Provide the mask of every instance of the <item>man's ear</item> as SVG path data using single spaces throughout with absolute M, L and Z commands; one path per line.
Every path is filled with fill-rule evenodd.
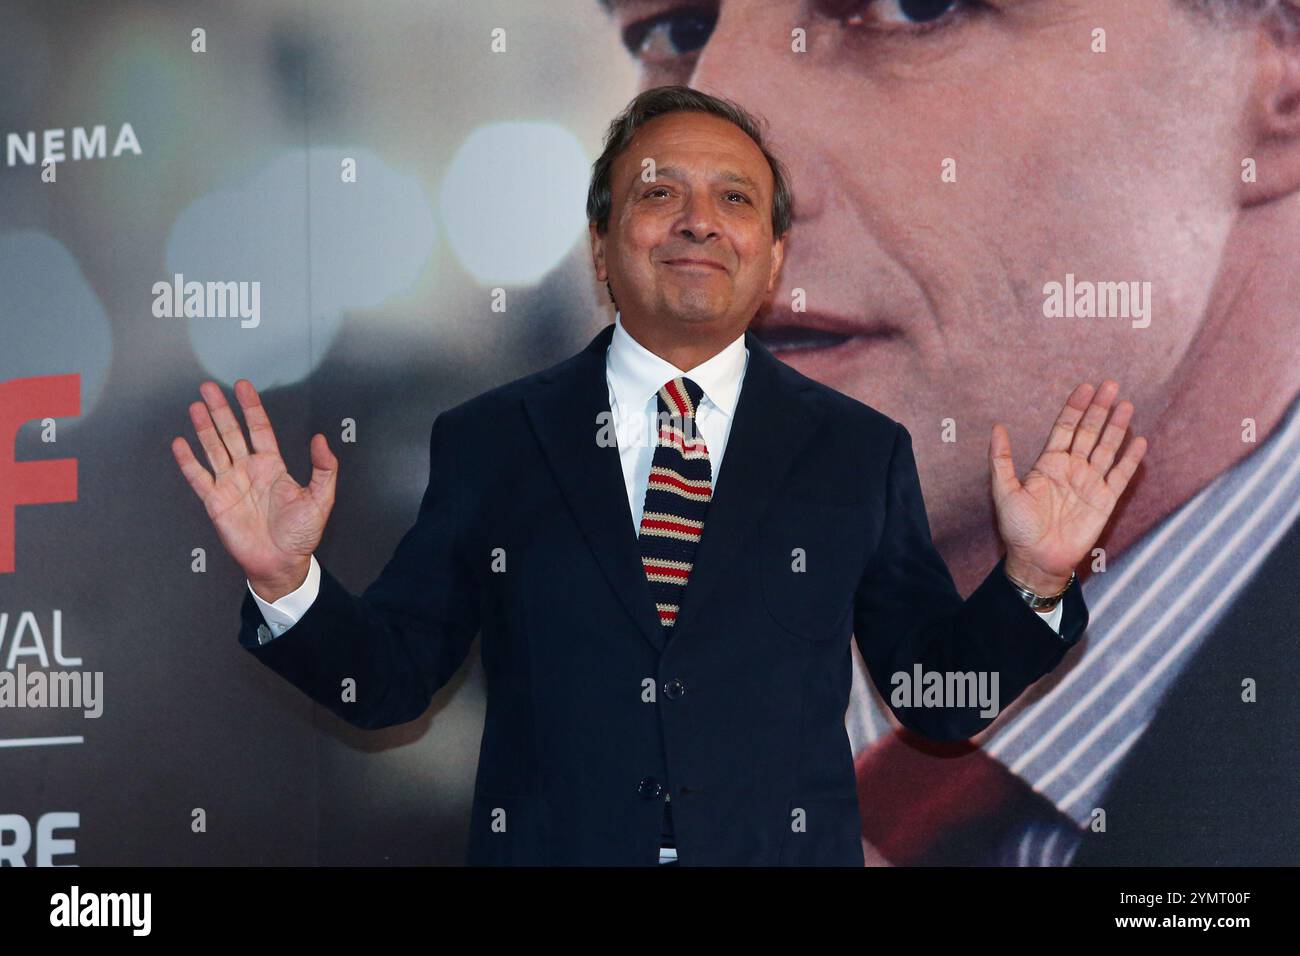
M 606 270 L 604 246 L 604 238 L 597 230 L 596 222 L 589 222 L 589 235 L 596 280 L 602 282 L 607 281 L 608 277 Z
M 771 293 L 776 287 L 777 281 L 784 258 L 785 244 L 787 233 L 774 241 L 772 249 L 772 265 L 767 286 L 767 293 Z
M 1300 10 L 1284 10 L 1264 18 L 1254 30 L 1256 69 L 1248 103 L 1247 130 L 1251 138 L 1248 156 L 1243 158 L 1240 194 L 1243 205 L 1254 205 L 1290 195 L 1300 189 L 1300 28 Z M 1245 181 L 1246 159 L 1253 160 L 1254 182 Z

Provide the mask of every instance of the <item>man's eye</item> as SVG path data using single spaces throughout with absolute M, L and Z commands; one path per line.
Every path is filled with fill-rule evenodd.
M 646 192 L 645 195 L 647 197 L 654 195 L 656 193 L 662 193 L 666 195 L 669 191 L 664 187 L 654 187 L 654 188 Z
M 745 194 L 733 191 L 726 193 L 727 197 L 739 197 L 743 202 L 748 203 L 749 201 L 748 197 Z
M 936 20 L 946 15 L 959 5 L 957 0 L 882 0 L 878 0 L 870 6 L 876 9 L 877 15 L 882 22 L 927 23 Z
M 675 58 L 693 53 L 703 48 L 708 41 L 718 18 L 717 5 L 696 5 L 676 8 L 629 25 L 623 32 L 624 45 L 634 57 L 651 64 L 668 62 Z
M 922 29 L 935 28 L 955 19 L 976 5 L 975 0 L 819 0 L 818 5 L 823 13 L 843 20 L 847 25 L 872 27 L 883 30 L 918 28 Z

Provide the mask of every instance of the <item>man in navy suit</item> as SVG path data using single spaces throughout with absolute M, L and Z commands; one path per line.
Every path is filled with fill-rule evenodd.
M 1117 382 L 1078 386 L 1063 406 L 1033 470 L 1017 479 L 1005 428 L 995 425 L 989 449 L 992 492 L 1005 554 L 965 601 L 932 543 L 909 434 L 897 421 L 778 362 L 747 327 L 780 272 L 793 204 L 782 165 L 764 145 L 759 125 L 735 104 L 680 87 L 641 94 L 611 125 L 593 172 L 587 207 L 595 275 L 618 305 L 617 318 L 574 357 L 440 413 L 431 427 L 429 481 L 415 522 L 376 581 L 355 597 L 313 557 L 334 501 L 338 464 L 322 434 L 311 438 L 312 478 L 305 488 L 288 477 L 266 414 L 251 382 L 235 382 L 248 440 L 217 385 L 206 381 L 190 415 L 212 471 L 199 464 L 182 437 L 172 443 L 178 463 L 248 580 L 239 639 L 252 654 L 334 713 L 362 728 L 386 727 L 419 717 L 480 635 L 489 699 L 471 814 L 470 864 L 863 865 L 853 760 L 843 720 L 851 682 L 851 639 L 903 725 L 934 740 L 966 740 L 1058 662 L 1083 633 L 1088 615 L 1073 573 L 1101 532 L 1146 450 L 1140 437 L 1119 454 L 1133 405 L 1116 401 Z

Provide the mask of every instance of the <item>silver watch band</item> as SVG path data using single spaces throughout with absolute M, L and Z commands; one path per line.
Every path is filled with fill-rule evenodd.
M 1073 570 L 1067 583 L 1057 594 L 1045 596 L 1040 595 L 1016 581 L 1004 571 L 1004 575 L 1029 607 L 1036 611 L 1053 609 L 1064 595 L 1075 582 L 1076 574 Z

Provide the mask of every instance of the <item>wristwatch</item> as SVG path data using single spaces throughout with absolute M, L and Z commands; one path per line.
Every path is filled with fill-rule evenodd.
M 1040 595 L 1014 580 L 1004 569 L 1004 574 L 1028 606 L 1035 611 L 1051 611 L 1063 596 L 1075 582 L 1077 576 L 1073 570 L 1067 583 L 1060 591 L 1053 595 L 1045 596 Z

